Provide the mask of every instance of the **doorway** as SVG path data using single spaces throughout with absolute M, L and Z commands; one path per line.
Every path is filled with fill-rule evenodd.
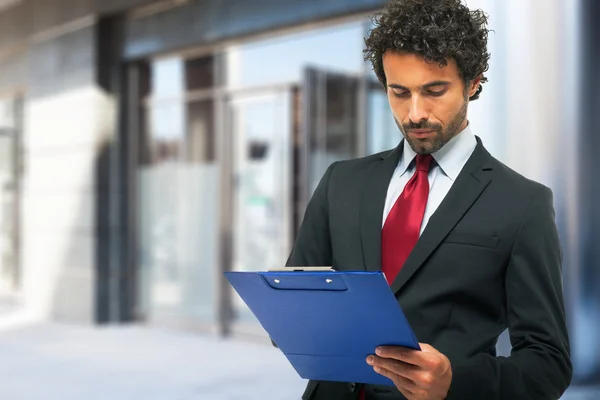
M 245 305 L 225 281 L 222 272 L 263 270 L 284 265 L 289 254 L 307 202 L 328 165 L 335 161 L 358 157 L 396 146 L 400 135 L 387 110 L 387 99 L 379 84 L 370 77 L 307 66 L 299 81 L 281 84 L 269 84 L 240 88 L 228 88 L 217 74 L 219 54 L 204 56 L 203 62 L 178 57 L 157 61 L 151 69 L 148 86 L 152 88 L 140 109 L 144 119 L 137 133 L 136 190 L 137 230 L 135 248 L 138 267 L 138 309 L 149 322 L 176 321 L 178 325 L 195 326 L 215 332 L 263 335 L 261 327 Z M 189 80 L 190 76 L 206 76 L 208 70 L 211 78 Z M 202 82 L 201 87 L 188 87 L 191 82 Z M 153 74 L 165 75 L 159 83 Z M 190 73 L 196 68 L 201 68 L 198 74 Z

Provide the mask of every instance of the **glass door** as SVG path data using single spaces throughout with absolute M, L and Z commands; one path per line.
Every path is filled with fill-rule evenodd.
M 304 159 L 307 187 L 303 197 L 306 203 L 311 196 L 328 166 L 335 161 L 360 157 L 391 149 L 397 146 L 403 136 L 395 123 L 389 107 L 387 96 L 380 83 L 370 76 L 361 74 L 357 75 L 308 67 L 305 70 L 302 90 L 304 99 L 304 120 L 305 132 Z
M 327 168 L 333 162 L 345 159 L 354 158 L 362 154 L 363 129 L 361 116 L 364 111 L 361 106 L 361 78 L 357 76 L 317 69 L 310 67 L 305 69 L 303 91 L 304 101 L 304 121 L 306 142 L 304 151 L 307 179 L 307 191 L 304 195 L 306 202 L 310 198 Z
M 292 199 L 292 177 L 293 147 L 291 129 L 291 90 L 284 90 L 263 93 L 234 94 L 228 105 L 229 118 L 233 143 L 233 245 L 232 268 L 236 271 L 255 271 L 284 266 L 291 247 Z M 234 292 L 233 309 L 236 325 L 240 326 L 256 320 L 239 297 Z
M 145 101 L 143 109 L 144 120 L 139 132 L 137 176 L 137 256 L 139 268 L 139 313 L 152 322 L 183 323 L 211 329 L 218 322 L 219 241 L 221 168 L 218 157 L 218 137 L 215 116 L 217 102 L 211 93 L 202 96 L 194 95 L 193 90 L 203 90 L 212 86 L 210 67 L 212 59 L 185 60 L 179 57 L 155 61 L 152 65 L 152 94 Z

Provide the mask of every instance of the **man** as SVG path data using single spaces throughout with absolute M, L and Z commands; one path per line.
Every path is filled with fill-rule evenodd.
M 491 400 L 558 399 L 569 385 L 572 373 L 561 282 L 561 252 L 554 216 L 552 192 L 546 187 L 523 177 L 493 158 L 470 129 L 467 117 L 468 104 L 480 95 L 488 66 L 486 16 L 480 11 L 471 11 L 458 0 L 393 0 L 375 19 L 376 24 L 366 41 L 366 55 L 386 90 L 391 110 L 404 139 L 396 149 L 364 158 L 334 163 L 329 167 L 311 198 L 287 266 L 314 266 L 331 265 L 338 270 L 383 270 L 421 345 L 422 351 L 390 347 L 380 349 L 365 360 L 379 373 L 391 379 L 396 387 L 379 387 L 350 383 L 310 381 L 302 399 L 325 400 L 365 399 Z M 496 357 L 495 346 L 499 335 L 508 327 L 513 349 L 510 357 Z M 360 327 L 347 335 L 361 335 Z

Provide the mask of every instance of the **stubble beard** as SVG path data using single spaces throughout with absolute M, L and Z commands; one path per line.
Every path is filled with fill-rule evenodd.
M 453 118 L 445 130 L 441 125 L 430 123 L 427 121 L 422 121 L 415 123 L 402 124 L 395 118 L 396 123 L 408 143 L 415 153 L 420 154 L 429 154 L 437 152 L 453 138 L 460 133 L 462 125 L 466 118 L 468 106 L 468 98 L 466 98 L 460 110 Z M 433 135 L 423 139 L 411 137 L 406 133 L 413 129 L 430 129 L 434 131 Z

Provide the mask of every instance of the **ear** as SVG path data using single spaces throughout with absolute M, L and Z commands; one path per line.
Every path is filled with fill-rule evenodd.
M 478 76 L 472 80 L 471 79 L 468 92 L 468 96 L 469 98 L 473 96 L 477 91 L 481 83 L 482 75 L 480 75 Z

